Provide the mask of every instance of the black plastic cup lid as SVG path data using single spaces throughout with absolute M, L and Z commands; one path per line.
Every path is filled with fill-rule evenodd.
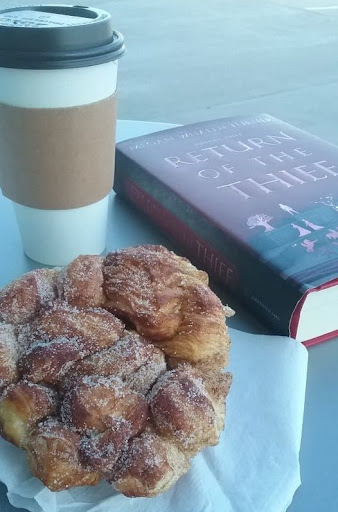
M 123 35 L 113 29 L 111 16 L 108 12 L 98 9 L 77 5 L 64 5 L 44 4 L 46 5 L 25 6 L 9 8 L 0 10 L 0 67 L 24 69 L 53 69 L 72 68 L 90 66 L 113 61 L 121 57 L 125 51 Z

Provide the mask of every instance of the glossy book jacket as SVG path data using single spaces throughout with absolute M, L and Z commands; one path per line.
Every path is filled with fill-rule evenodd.
M 156 223 L 160 229 L 182 248 L 187 256 L 221 281 L 279 334 L 297 335 L 300 313 L 309 292 L 337 285 L 338 266 L 338 148 L 316 137 L 268 115 L 214 120 L 173 128 L 122 142 L 117 145 L 114 191 L 126 198 Z M 333 330 L 330 322 L 330 331 L 313 337 L 320 341 L 335 334 L 338 329 L 338 320 Z

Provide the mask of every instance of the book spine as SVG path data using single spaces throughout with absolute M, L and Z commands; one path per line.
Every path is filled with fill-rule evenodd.
M 289 335 L 289 322 L 294 308 L 302 294 L 268 266 L 268 262 L 262 262 L 245 246 L 215 226 L 198 210 L 185 202 L 175 193 L 136 162 L 117 150 L 114 189 L 117 194 L 124 198 L 140 211 L 160 229 L 195 264 L 209 273 L 210 277 L 215 278 L 249 307 L 251 311 L 265 321 L 279 335 Z

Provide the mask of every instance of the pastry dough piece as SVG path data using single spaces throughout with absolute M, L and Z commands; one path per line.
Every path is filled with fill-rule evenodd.
M 168 339 L 176 333 L 181 322 L 181 302 L 184 295 L 184 289 L 182 285 L 182 276 L 200 282 L 207 283 L 208 277 L 206 273 L 198 270 L 185 258 L 180 257 L 163 247 L 149 245 L 131 248 L 108 254 L 103 266 L 104 282 L 104 290 L 108 300 L 106 305 L 119 315 L 125 317 L 133 323 L 139 333 L 154 340 Z
M 57 405 L 57 396 L 56 392 L 49 388 L 31 383 L 23 380 L 18 383 L 7 387 L 0 400 L 0 425 L 2 436 L 9 441 L 19 447 L 26 447 L 32 427 L 45 417 L 56 413 Z
M 148 405 L 144 396 L 129 389 L 120 379 L 112 377 L 86 376 L 81 378 L 76 382 L 72 386 L 65 394 L 61 409 L 61 416 L 63 421 L 67 424 L 72 426 L 78 431 L 82 433 L 88 433 L 92 430 L 99 432 L 103 432 L 110 429 L 114 429 L 115 422 L 120 418 L 128 422 L 130 427 L 131 435 L 134 435 L 141 431 L 145 424 L 148 416 Z
M 27 380 L 37 383 L 42 382 L 47 384 L 56 385 L 62 382 L 64 375 L 70 370 L 72 365 L 80 358 L 89 353 L 82 339 L 76 338 L 69 338 L 60 336 L 48 342 L 33 342 L 26 350 L 21 357 L 18 364 L 21 374 Z
M 120 459 L 115 467 L 109 480 L 117 490 L 130 497 L 151 497 L 166 491 L 189 469 L 190 465 L 188 460 L 184 454 L 179 450 L 175 444 L 151 431 L 147 431 L 132 440 L 128 448 Z
M 55 419 L 47 419 L 46 421 L 39 424 L 34 431 L 27 446 L 28 458 L 29 464 L 33 475 L 40 479 L 50 490 L 55 491 L 67 489 L 72 487 L 88 485 L 96 485 L 100 479 L 100 475 L 95 470 L 85 467 L 81 462 L 79 456 L 79 450 L 80 436 Z
M 42 307 L 56 298 L 56 279 L 59 269 L 38 269 L 25 274 L 20 278 L 10 284 L 0 291 L 0 321 L 14 324 L 18 324 L 26 322 L 33 318 Z
M 186 364 L 180 366 L 176 369 L 165 373 L 157 382 L 150 393 L 149 400 L 152 419 L 156 429 L 159 433 L 175 442 L 181 450 L 193 455 L 207 446 L 218 444 L 219 436 L 219 424 L 212 397 L 208 392 L 201 374 Z
M 154 352 L 151 358 L 148 359 L 145 364 L 138 369 L 135 373 L 130 375 L 126 381 L 130 389 L 142 394 L 146 394 L 159 377 L 166 371 L 166 365 L 164 356 L 162 352 L 158 350 L 159 351 Z
M 18 337 L 20 345 L 27 348 L 31 343 L 39 341 L 48 342 L 60 337 L 71 339 L 77 338 L 82 341 L 83 347 L 87 355 L 112 345 L 117 341 L 123 332 L 124 326 L 122 322 L 109 312 L 99 308 L 84 309 L 71 306 L 64 302 L 60 302 L 56 301 L 52 306 L 41 311 L 31 323 L 23 326 L 18 329 Z
M 185 294 L 181 308 L 182 319 L 175 335 L 168 340 L 157 342 L 157 345 L 169 356 L 172 363 L 176 360 L 176 363 L 183 362 L 188 362 L 193 364 L 207 362 L 214 365 L 215 368 L 223 368 L 228 364 L 230 345 L 230 340 L 227 327 L 225 321 L 226 320 L 224 307 L 219 298 L 206 286 L 200 283 L 187 281 L 185 285 Z
M 123 331 L 123 323 L 104 309 L 91 309 L 85 310 L 72 307 L 64 303 L 57 303 L 52 308 L 44 310 L 32 324 L 23 326 L 19 335 L 19 339 L 22 345 L 26 346 L 20 359 L 19 366 L 22 373 L 25 377 L 34 382 L 44 382 L 52 384 L 57 384 L 69 370 L 76 361 L 105 347 L 113 345 L 119 338 Z
M 67 378 L 73 380 L 79 376 L 88 375 L 113 376 L 118 377 L 126 383 L 130 388 L 143 394 L 147 392 L 162 372 L 166 371 L 165 358 L 163 352 L 138 334 L 134 332 L 126 333 L 126 334 L 111 347 L 77 361 L 71 369 Z
M 100 256 L 90 255 L 81 255 L 65 267 L 61 271 L 57 279 L 57 285 L 59 297 L 72 305 L 79 307 L 101 307 L 105 302 L 105 296 L 103 292 L 103 276 L 102 269 L 104 258 Z
M 232 375 L 230 372 L 220 371 L 216 371 L 212 365 L 203 364 L 195 367 L 198 372 L 202 376 L 205 387 L 212 401 L 212 402 L 216 416 L 216 423 L 219 434 L 223 431 L 225 424 L 226 400 L 232 384 Z
M 14 325 L 0 323 L 0 392 L 9 384 L 17 382 L 19 377 L 17 368 L 18 350 L 17 338 L 16 338 Z
M 208 286 L 208 279 L 205 273 L 196 269 L 188 260 L 180 257 L 160 246 L 141 246 L 109 254 L 104 264 L 104 289 L 108 299 L 106 307 L 115 309 L 117 315 L 121 315 L 133 323 L 139 333 L 149 338 L 163 350 L 166 355 L 180 362 L 201 363 L 199 362 L 213 361 L 215 368 L 222 368 L 227 364 L 230 343 L 225 322 L 228 311 Z
M 113 430 L 109 430 L 103 433 L 94 433 L 87 437 L 82 438 L 80 446 L 80 452 L 83 461 L 104 474 L 109 474 L 114 468 L 118 459 L 128 447 L 128 441 L 131 436 L 130 422 L 120 418 L 115 420 Z

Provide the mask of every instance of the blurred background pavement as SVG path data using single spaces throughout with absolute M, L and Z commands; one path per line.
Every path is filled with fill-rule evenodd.
M 119 85 L 119 118 L 180 123 L 187 123 L 206 119 L 243 114 L 270 113 L 338 144 L 338 0 L 169 0 L 91 0 L 90 4 L 111 11 L 117 29 L 125 35 L 127 52 L 120 62 Z M 29 0 L 2 0 L 0 5 L 27 4 Z M 55 4 L 68 2 L 56 0 Z

